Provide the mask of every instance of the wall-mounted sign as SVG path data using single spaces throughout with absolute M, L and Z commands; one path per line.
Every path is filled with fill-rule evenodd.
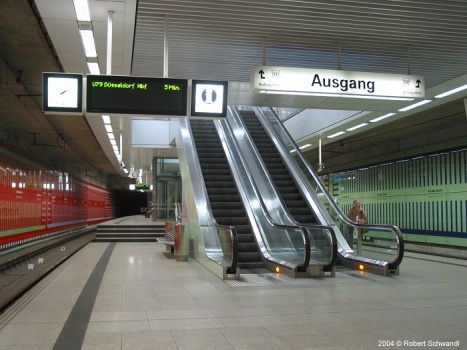
M 155 78 L 124 76 L 87 75 L 87 100 L 86 105 L 87 113 L 108 113 L 125 114 L 187 116 L 187 99 L 188 81 L 185 79 Z
M 136 184 L 135 187 L 136 190 L 150 190 L 150 186 L 151 187 L 149 184 L 145 184 L 139 183 L 140 184 Z
M 251 76 L 250 81 L 252 90 L 260 92 L 276 92 L 320 94 L 328 94 L 336 96 L 345 95 L 373 96 L 378 97 L 411 98 L 423 98 L 425 95 L 425 89 L 424 78 L 421 76 L 398 74 L 391 74 L 360 72 L 336 70 L 308 69 L 302 68 L 267 66 L 254 66 L 251 71 Z
M 228 84 L 228 82 L 198 80 L 193 80 L 192 83 L 191 108 L 191 116 L 212 117 L 222 118 L 226 117 Z
M 82 113 L 83 111 L 82 101 L 83 91 L 83 78 L 82 74 L 52 73 L 43 73 L 43 104 L 42 104 L 44 113 L 52 113 L 73 114 Z

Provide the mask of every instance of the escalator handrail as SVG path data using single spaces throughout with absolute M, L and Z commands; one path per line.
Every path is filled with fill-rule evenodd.
M 199 180 L 203 182 L 202 190 L 207 204 L 207 211 L 210 223 L 214 228 L 218 231 L 228 232 L 231 238 L 232 244 L 232 253 L 231 258 L 230 265 L 227 269 L 228 273 L 235 274 L 237 269 L 238 259 L 238 237 L 237 230 L 232 226 L 228 226 L 219 224 L 214 217 L 211 208 L 208 195 L 206 189 L 206 185 L 202 173 L 201 164 L 200 164 L 195 142 L 193 137 L 193 135 L 189 121 L 186 125 L 189 129 L 193 145 L 195 146 L 192 150 L 196 155 L 197 172 L 201 175 Z
M 230 263 L 230 267 L 227 268 L 227 273 L 231 274 L 235 274 L 238 262 L 238 234 L 236 228 L 233 226 L 227 226 L 219 224 L 216 219 L 211 216 L 210 215 L 211 221 L 211 223 L 216 230 L 221 231 L 228 232 L 230 235 L 231 240 L 232 244 L 232 258 Z
M 246 133 L 245 136 L 252 147 L 252 151 L 260 166 L 264 170 L 264 174 L 269 182 L 274 193 L 277 199 L 280 203 L 289 221 L 298 227 L 300 227 L 310 231 L 317 231 L 318 228 L 326 231 L 327 236 L 331 244 L 332 252 L 331 258 L 328 264 L 324 268 L 325 271 L 331 271 L 337 262 L 337 249 L 338 251 L 337 239 L 333 228 L 325 225 L 311 225 L 297 222 L 291 215 L 278 190 L 270 174 L 249 133 Z M 235 117 L 234 111 L 237 115 L 239 113 L 236 109 L 229 106 L 230 114 Z M 236 118 L 244 130 L 248 130 L 241 118 Z M 260 202 L 264 205 L 263 211 L 267 213 L 268 218 L 269 214 L 265 208 L 264 202 Z M 237 144 L 237 140 L 235 139 L 237 149 L 240 155 L 239 148 Z M 257 188 L 254 180 L 250 180 L 255 184 L 255 188 Z M 311 241 L 309 247 L 311 250 Z M 259 194 L 258 197 L 262 198 Z M 252 175 L 250 179 L 253 179 Z M 229 129 L 230 125 L 228 125 Z
M 273 227 L 278 229 L 291 230 L 300 230 L 302 237 L 304 245 L 304 252 L 305 252 L 303 260 L 301 264 L 297 266 L 297 271 L 304 272 L 308 268 L 310 260 L 311 245 L 310 240 L 309 233 L 304 225 L 288 225 L 280 224 L 274 221 L 267 210 L 262 197 L 259 191 L 251 173 L 249 168 L 247 167 L 243 156 L 239 149 L 238 142 L 235 137 L 231 137 L 232 141 L 238 155 L 247 175 L 248 179 L 259 202 L 262 212 L 266 219 L 269 224 Z M 229 124 L 225 122 L 225 127 L 226 127 L 230 135 L 234 135 Z M 220 120 L 217 124 L 221 125 Z M 274 262 L 279 264 L 278 260 Z M 286 266 L 288 264 L 280 264 Z
M 286 128 L 281 123 L 273 109 L 271 109 L 272 114 L 276 120 L 282 127 L 284 135 L 288 138 L 288 140 L 305 166 L 334 210 L 338 215 L 340 219 L 353 228 L 359 228 L 377 230 L 392 231 L 395 235 L 398 248 L 396 258 L 391 262 L 389 262 L 389 269 L 396 269 L 402 261 L 404 252 L 404 241 L 400 230 L 397 226 L 393 225 L 360 224 L 352 222 L 341 210 L 332 198 L 328 191 L 313 168 L 311 166 L 306 158 L 305 158 Z M 255 107 L 254 109 L 257 114 L 264 116 L 260 108 Z M 278 137 L 273 127 L 274 137 Z

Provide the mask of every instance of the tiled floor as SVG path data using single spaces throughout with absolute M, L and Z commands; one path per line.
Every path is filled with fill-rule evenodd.
M 385 277 L 338 268 L 336 276 L 319 279 L 293 279 L 272 274 L 261 276 L 245 274 L 242 281 L 233 283 L 221 280 L 193 260 L 178 262 L 165 251 L 165 247 L 154 243 L 91 243 L 65 263 L 3 314 L 0 319 L 0 349 L 126 349 L 203 349 L 319 349 L 326 350 L 395 348 L 400 349 L 467 348 L 467 261 L 430 257 L 407 253 L 398 276 Z M 433 346 L 435 341 L 454 342 L 451 347 Z

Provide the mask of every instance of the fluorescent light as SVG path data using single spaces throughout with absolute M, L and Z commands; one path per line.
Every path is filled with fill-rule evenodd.
M 369 124 L 367 123 L 362 123 L 360 124 L 350 128 L 346 129 L 346 131 L 352 131 L 358 129 L 367 125 Z
M 115 139 L 112 140 L 111 138 L 110 142 L 113 147 L 115 145 L 116 147 L 117 144 Z
M 370 120 L 370 122 L 375 123 L 373 122 L 377 122 L 384 119 L 392 116 L 396 114 L 397 113 L 390 113 L 386 114 L 377 118 Z
M 295 151 L 297 150 L 293 149 L 289 152 L 292 153 L 297 152 Z
M 327 138 L 333 138 L 343 134 L 345 134 L 345 132 L 343 131 L 339 131 L 341 132 L 338 132 L 334 134 L 327 136 Z
M 113 130 L 111 125 L 110 124 L 106 124 L 104 125 L 107 132 L 108 133 L 113 133 Z
M 115 140 L 115 137 L 113 133 L 108 133 L 108 136 L 110 140 Z
M 135 184 L 130 184 L 129 187 L 130 190 L 135 190 L 136 186 Z
M 97 57 L 97 55 L 94 38 L 92 30 L 84 30 L 80 29 L 79 31 L 82 39 L 83 47 L 84 45 L 85 55 L 87 57 Z
M 450 90 L 435 96 L 435 98 L 442 98 L 458 92 L 463 90 L 467 89 L 467 84 L 466 84 L 464 85 L 463 85 L 454 89 Z
M 77 20 L 80 21 L 90 22 L 91 20 L 90 12 L 89 7 L 88 0 L 73 0 Z
M 100 75 L 100 71 L 99 64 L 96 62 L 87 62 L 88 68 L 90 73 L 94 75 Z
M 410 110 L 420 106 L 426 104 L 433 101 L 429 100 L 423 100 L 421 101 L 416 103 L 408 106 L 398 110 L 401 111 L 401 112 Z
M 111 120 L 109 115 L 102 115 L 102 117 L 104 124 L 111 124 Z
M 302 149 L 300 150 L 307 148 L 311 146 L 311 144 L 306 144 L 299 147 L 299 149 Z

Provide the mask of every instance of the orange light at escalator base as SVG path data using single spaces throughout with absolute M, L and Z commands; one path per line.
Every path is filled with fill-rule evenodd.
M 362 264 L 359 265 L 359 270 L 363 271 L 364 269 L 364 265 Z
M 280 273 L 280 268 L 279 267 L 275 267 L 275 271 L 276 273 Z

